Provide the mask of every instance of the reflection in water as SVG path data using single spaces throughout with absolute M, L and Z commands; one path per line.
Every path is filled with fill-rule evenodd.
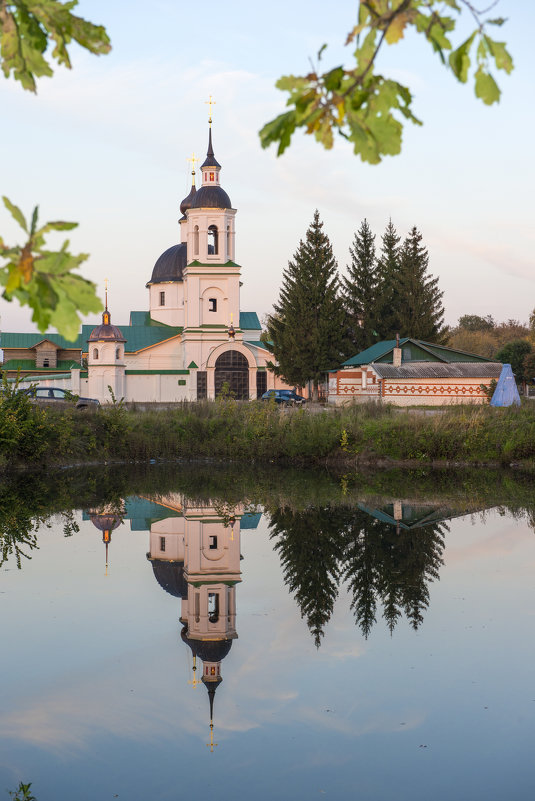
M 449 530 L 443 519 L 448 518 L 448 510 L 426 507 L 417 510 L 396 500 L 377 510 L 362 505 L 341 507 L 310 507 L 303 511 L 296 511 L 288 507 L 270 510 L 271 535 L 282 562 L 285 581 L 293 593 L 318 647 L 332 613 L 340 585 L 345 582 L 352 596 L 351 607 L 363 634 L 367 638 L 376 620 L 377 602 L 383 605 L 383 614 L 391 633 L 403 611 L 415 630 L 423 622 L 423 614 L 429 603 L 428 583 L 439 578 L 439 568 L 443 563 L 444 535 Z
M 111 533 L 120 526 L 123 522 L 126 511 L 123 499 L 118 501 L 89 511 L 89 518 L 95 527 L 102 532 L 102 540 L 105 545 L 105 568 L 107 576 L 108 567 L 109 545 L 111 542 Z
M 240 559 L 240 528 L 244 510 L 242 505 L 200 505 L 175 494 L 160 500 L 161 505 L 174 511 L 174 516 L 154 521 L 150 526 L 150 549 L 147 557 L 151 562 L 155 578 L 164 590 L 181 601 L 180 621 L 182 625 L 181 639 L 191 650 L 193 657 L 193 687 L 198 685 L 197 671 L 200 663 L 201 681 L 208 691 L 210 720 L 210 750 L 218 745 L 214 741 L 214 703 L 216 690 L 223 680 L 221 664 L 231 649 L 233 640 L 237 638 L 236 623 L 236 585 L 241 582 Z

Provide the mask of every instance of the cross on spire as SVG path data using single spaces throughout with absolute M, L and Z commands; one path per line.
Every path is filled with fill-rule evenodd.
M 210 748 L 212 754 L 213 752 L 214 754 L 214 747 L 218 747 L 218 743 L 214 743 L 213 736 L 213 722 L 211 722 L 210 725 L 210 742 L 205 745 Z
M 194 174 L 195 170 L 195 164 L 199 162 L 199 159 L 197 159 L 194 152 L 193 152 L 190 158 L 187 159 L 188 163 L 192 163 L 192 171 Z
M 217 102 L 212 100 L 212 95 L 209 96 L 209 101 L 205 101 L 205 104 L 209 105 L 209 124 L 211 127 L 212 121 L 212 106 L 216 104 L 216 103 Z

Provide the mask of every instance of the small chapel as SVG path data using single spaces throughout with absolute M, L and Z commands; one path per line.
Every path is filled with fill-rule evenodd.
M 4 356 L 3 371 L 9 377 L 22 377 L 23 382 L 68 389 L 77 394 L 98 399 L 102 403 L 122 398 L 126 402 L 169 403 L 186 400 L 213 399 L 223 392 L 230 392 L 235 399 L 250 400 L 258 398 L 267 390 L 286 386 L 267 368 L 272 355 L 260 339 L 261 327 L 256 311 L 242 311 L 240 306 L 241 266 L 235 261 L 236 243 L 236 210 L 221 183 L 221 165 L 215 157 L 212 138 L 212 120 L 209 116 L 207 156 L 200 167 L 201 185 L 197 189 L 195 164 L 193 160 L 191 191 L 180 203 L 179 242 L 166 249 L 157 259 L 146 284 L 148 292 L 148 311 L 131 311 L 129 325 L 113 325 L 107 297 L 101 325 L 84 325 L 76 343 L 70 343 L 58 334 L 26 334 L 3 332 L 0 343 Z

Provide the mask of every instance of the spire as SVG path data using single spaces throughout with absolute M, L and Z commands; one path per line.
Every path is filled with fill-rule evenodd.
M 108 280 L 106 277 L 105 282 L 105 309 L 102 316 L 102 325 L 110 325 L 111 320 L 111 316 L 108 309 Z
M 211 94 L 209 97 L 209 101 L 204 101 L 209 107 L 209 117 L 208 121 L 209 127 L 209 135 L 207 156 L 200 169 L 210 168 L 218 170 L 221 169 L 221 165 L 217 161 L 214 154 L 212 142 L 212 106 L 216 104 L 212 99 Z
M 207 743 L 208 748 L 209 746 L 213 754 L 213 749 L 219 744 L 213 742 L 213 731 L 214 727 L 213 720 L 214 702 L 216 689 L 222 681 L 222 678 L 219 676 L 214 680 L 207 679 L 203 676 L 201 680 L 207 688 L 209 697 L 210 709 L 210 743 Z

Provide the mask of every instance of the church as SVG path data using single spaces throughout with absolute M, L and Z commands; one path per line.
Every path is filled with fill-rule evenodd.
M 101 325 L 84 325 L 76 342 L 70 343 L 56 333 L 37 334 L 2 333 L 0 345 L 4 353 L 3 371 L 11 378 L 21 376 L 23 385 L 31 382 L 70 390 L 78 395 L 96 398 L 102 403 L 122 398 L 127 402 L 160 403 L 214 399 L 223 391 L 230 391 L 235 399 L 257 399 L 268 389 L 287 386 L 267 368 L 272 356 L 260 339 L 261 327 L 257 313 L 240 309 L 241 266 L 235 262 L 236 211 L 220 181 L 221 167 L 214 154 L 210 116 L 207 155 L 201 167 L 201 186 L 197 189 L 193 162 L 191 191 L 180 203 L 180 241 L 163 252 L 156 261 L 146 287 L 148 291 L 148 311 L 131 311 L 129 325 L 115 326 L 112 322 L 107 297 Z

